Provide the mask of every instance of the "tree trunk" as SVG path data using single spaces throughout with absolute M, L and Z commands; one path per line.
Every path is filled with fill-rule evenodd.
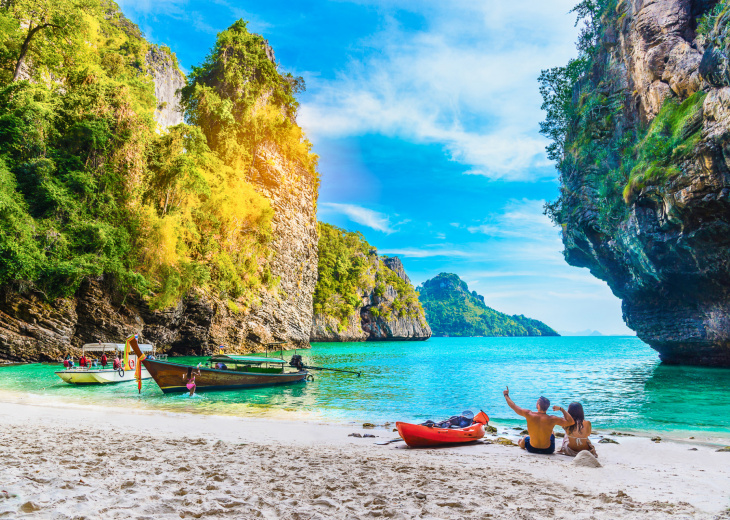
M 20 53 L 16 63 L 14 74 L 11 82 L 17 81 L 25 58 L 29 49 L 30 42 L 37 32 L 43 29 L 50 27 L 60 28 L 59 26 L 49 23 L 44 24 L 33 27 L 29 25 L 29 29 L 25 39 L 21 47 Z

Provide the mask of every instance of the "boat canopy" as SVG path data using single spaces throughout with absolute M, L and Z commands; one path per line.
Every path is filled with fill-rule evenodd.
M 244 356 L 230 355 L 215 355 L 208 360 L 211 362 L 227 362 L 237 364 L 262 364 L 266 363 L 285 364 L 285 360 L 274 358 Z
M 83 345 L 82 349 L 84 353 L 89 352 L 112 352 L 116 351 L 123 352 L 125 349 L 125 344 L 105 343 L 89 343 Z M 140 344 L 139 347 L 143 353 L 152 352 L 154 351 L 154 346 L 149 344 Z

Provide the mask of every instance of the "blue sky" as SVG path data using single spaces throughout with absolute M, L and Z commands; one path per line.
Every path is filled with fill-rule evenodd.
M 322 183 L 319 202 L 319 219 L 360 232 L 383 254 L 400 255 L 412 280 L 417 284 L 441 272 L 455 272 L 499 311 L 539 318 L 560 331 L 595 329 L 608 334 L 631 333 L 622 322 L 620 304 L 604 283 L 592 277 L 587 270 L 570 267 L 563 261 L 559 232 L 542 213 L 542 205 L 557 196 L 556 171 L 544 154 L 545 139 L 537 133 L 543 114 L 536 80 L 541 69 L 563 64 L 575 54 L 576 27 L 569 11 L 576 0 L 488 0 L 480 1 L 384 0 L 212 1 L 190 0 L 121 0 L 120 7 L 154 42 L 170 45 L 185 70 L 202 61 L 219 32 L 241 17 L 249 22 L 249 29 L 267 37 L 283 70 L 303 76 L 307 84 L 298 118 L 320 156 Z

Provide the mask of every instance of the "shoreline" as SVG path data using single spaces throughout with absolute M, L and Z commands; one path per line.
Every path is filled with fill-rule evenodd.
M 730 455 L 699 444 L 671 442 L 654 443 L 644 437 L 622 437 L 619 444 L 597 444 L 601 468 L 575 467 L 570 457 L 531 455 L 515 447 L 483 443 L 440 449 L 408 449 L 402 442 L 383 446 L 374 443 L 398 437 L 390 431 L 308 421 L 163 412 L 148 409 L 64 408 L 28 403 L 4 403 L 0 410 L 0 436 L 5 450 L 0 462 L 4 477 L 2 489 L 15 496 L 0 500 L 0 516 L 38 507 L 28 517 L 46 518 L 51 510 L 61 518 L 82 514 L 86 516 L 171 518 L 209 516 L 299 518 L 362 518 L 381 515 L 402 518 L 459 518 L 476 515 L 504 518 L 519 517 L 520 509 L 538 518 L 569 517 L 578 509 L 598 519 L 617 518 L 615 507 L 625 509 L 620 518 L 665 518 L 670 512 L 683 518 L 730 518 Z M 121 488 L 122 495 L 132 495 L 118 512 L 104 504 Z M 375 434 L 375 439 L 348 437 L 354 432 Z M 371 514 L 386 510 L 394 514 Z
M 249 405 L 243 413 L 223 413 L 219 410 L 207 411 L 199 407 L 178 410 L 150 405 L 143 400 L 139 401 L 140 407 L 130 406 L 131 402 L 115 405 L 83 402 L 77 397 L 65 400 L 57 396 L 51 396 L 24 391 L 0 389 L 0 403 L 17 404 L 25 404 L 33 406 L 56 406 L 66 409 L 79 409 L 102 410 L 115 409 L 133 413 L 143 410 L 153 413 L 165 413 L 209 417 L 233 417 L 245 419 L 261 419 L 277 421 L 311 422 L 316 424 L 360 428 L 362 424 L 369 422 L 376 425 L 376 429 L 390 430 L 395 427 L 396 417 L 387 421 L 331 415 L 311 411 L 293 410 L 272 406 Z M 654 430 L 602 425 L 594 421 L 595 440 L 605 437 L 615 438 L 628 437 L 644 438 L 661 437 L 663 441 L 715 447 L 724 447 L 730 445 L 730 432 L 697 430 Z M 526 427 L 525 422 L 519 419 L 509 420 L 490 420 L 489 425 L 497 427 L 500 435 L 507 434 L 514 437 L 512 430 Z M 403 421 L 417 420 L 406 417 Z M 618 435 L 610 434 L 618 431 Z

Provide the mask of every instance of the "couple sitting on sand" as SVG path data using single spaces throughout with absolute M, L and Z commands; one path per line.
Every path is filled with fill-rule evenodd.
M 563 418 L 546 414 L 551 402 L 546 398 L 541 396 L 537 401 L 537 412 L 532 411 L 518 407 L 509 396 L 509 387 L 503 393 L 508 405 L 519 415 L 526 418 L 528 435 L 519 440 L 519 446 L 531 453 L 542 454 L 551 454 L 555 452 L 555 437 L 553 433 L 554 426 L 562 426 L 566 432 L 560 452 L 567 455 L 574 456 L 581 451 L 588 451 L 597 458 L 597 453 L 589 438 L 591 431 L 591 422 L 584 419 L 584 412 L 581 404 L 576 402 L 572 403 L 567 411 L 560 406 L 553 406 L 553 410 L 562 412 Z

